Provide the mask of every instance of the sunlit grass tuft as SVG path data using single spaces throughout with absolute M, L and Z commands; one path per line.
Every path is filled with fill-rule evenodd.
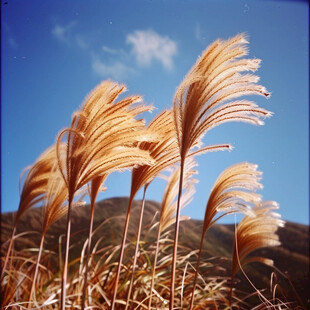
M 261 196 L 255 192 L 261 188 L 261 175 L 256 165 L 245 162 L 228 167 L 217 179 L 209 196 L 201 231 L 197 233 L 186 228 L 189 218 L 180 214 L 180 210 L 191 203 L 195 190 L 196 176 L 199 170 L 194 156 L 220 150 L 231 150 L 232 146 L 227 143 L 203 146 L 202 139 L 208 131 L 221 124 L 233 121 L 261 125 L 272 113 L 241 97 L 252 95 L 271 96 L 263 85 L 258 85 L 259 77 L 251 73 L 259 68 L 260 60 L 244 58 L 248 52 L 248 41 L 243 33 L 230 39 L 214 41 L 202 54 L 177 89 L 173 101 L 173 108 L 162 111 L 147 125 L 142 117 L 142 113 L 151 111 L 153 107 L 144 105 L 139 94 L 118 99 L 126 89 L 125 85 L 108 80 L 101 83 L 89 94 L 81 108 L 73 113 L 71 125 L 58 133 L 55 145 L 45 151 L 29 169 L 23 184 L 19 207 L 14 219 L 11 238 L 1 246 L 2 254 L 1 295 L 3 309 L 188 309 L 264 309 L 287 309 L 291 305 L 303 305 L 296 291 L 296 301 L 282 300 L 275 295 L 282 288 L 271 280 L 272 296 L 266 297 L 263 291 L 257 289 L 242 267 L 255 261 L 273 266 L 273 262 L 262 256 L 249 256 L 257 248 L 276 246 L 280 244 L 276 229 L 284 223 L 273 210 L 279 206 L 274 202 L 261 202 Z M 132 170 L 131 188 L 126 211 L 122 204 L 113 206 L 123 210 L 120 214 L 98 219 L 95 211 L 98 192 L 108 190 L 104 184 L 110 173 Z M 231 253 L 224 257 L 217 257 L 203 250 L 206 233 L 217 220 L 226 215 L 240 211 L 244 216 L 236 230 Z M 153 212 L 145 208 L 148 187 L 158 176 L 167 182 L 160 206 Z M 17 234 L 18 224 L 28 209 L 39 205 L 43 206 L 38 231 Z M 249 292 L 242 292 L 233 281 L 240 269 L 254 288 Z M 139 215 L 132 215 L 135 195 L 143 187 L 143 199 L 139 204 Z M 89 197 L 90 206 L 79 225 L 74 222 L 83 208 L 85 195 Z M 54 235 L 52 226 L 66 218 L 60 234 Z M 250 304 L 247 299 L 256 295 L 256 305 Z M 129 233 L 130 222 L 136 228 Z M 218 244 L 210 244 L 209 248 L 216 248 Z M 55 239 L 51 248 L 49 239 Z M 185 234 L 180 229 L 181 220 Z M 16 241 L 23 247 L 16 248 Z

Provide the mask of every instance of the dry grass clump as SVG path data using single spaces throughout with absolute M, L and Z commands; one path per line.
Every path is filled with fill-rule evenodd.
M 25 168 L 21 175 L 22 176 L 24 172 L 28 171 L 23 187 L 21 194 L 19 206 L 15 216 L 12 233 L 12 237 L 11 237 L 4 263 L 2 266 L 1 277 L 2 278 L 6 269 L 8 261 L 9 256 L 12 248 L 16 231 L 16 227 L 20 218 L 27 210 L 36 205 L 42 202 L 46 197 L 47 192 L 47 188 L 50 176 L 56 157 L 55 147 L 51 147 L 44 152 L 37 160 L 33 165 Z
M 238 296 L 238 291 L 232 289 L 234 276 L 243 265 L 256 261 L 273 264 L 263 257 L 248 257 L 250 253 L 258 248 L 280 245 L 275 231 L 284 223 L 273 211 L 275 203 L 261 203 L 261 197 L 256 192 L 260 187 L 261 174 L 253 163 L 240 163 L 227 168 L 217 179 L 208 199 L 199 248 L 194 250 L 178 243 L 180 221 L 188 218 L 180 216 L 180 210 L 190 203 L 195 192 L 196 175 L 198 171 L 194 156 L 211 151 L 231 149 L 229 143 L 202 147 L 202 138 L 211 129 L 226 122 L 239 121 L 262 126 L 264 118 L 271 116 L 270 112 L 257 106 L 254 102 L 239 98 L 248 95 L 270 96 L 265 88 L 257 84 L 259 77 L 250 73 L 258 69 L 261 60 L 243 58 L 247 53 L 247 40 L 242 33 L 227 41 L 217 40 L 204 51 L 178 88 L 174 97 L 172 110 L 160 112 L 147 126 L 140 114 L 152 109 L 141 103 L 141 96 L 128 96 L 118 101 L 119 96 L 125 91 L 125 86 L 108 80 L 97 86 L 86 99 L 82 107 L 73 114 L 71 125 L 60 132 L 54 145 L 49 149 L 30 167 L 23 186 L 19 208 L 14 221 L 12 236 L 8 245 L 4 244 L 7 254 L 2 261 L 1 292 L 3 309 L 66 309 L 207 309 L 242 308 L 244 303 Z M 239 212 L 245 215 L 238 226 L 231 259 L 232 263 L 232 276 L 214 261 L 201 256 L 206 233 L 212 224 L 224 215 Z M 110 173 L 131 168 L 132 174 L 130 194 L 126 216 L 103 220 L 98 227 L 94 227 L 95 205 L 98 192 L 105 190 L 104 183 Z M 19 219 L 27 209 L 40 204 L 44 207 L 40 244 L 33 253 L 28 247 L 19 252 L 14 251 L 13 239 L 25 237 L 15 235 Z M 68 256 L 76 250 L 78 244 L 71 244 L 72 209 L 80 207 L 86 194 L 90 199 L 90 211 L 88 231 L 79 254 Z M 170 171 L 170 176 L 164 176 L 167 183 L 159 212 L 153 215 L 153 219 L 143 230 L 144 205 L 148 186 L 158 176 L 163 177 L 162 171 Z M 144 192 L 140 209 L 137 234 L 135 241 L 126 242 L 133 202 L 136 194 L 142 187 Z M 66 217 L 66 228 L 59 240 L 59 248 L 44 249 L 44 241 L 51 226 L 62 217 Z M 124 223 L 121 244 L 114 245 L 98 234 L 99 228 L 109 230 L 108 224 L 115 221 Z M 273 305 L 272 301 L 266 301 L 259 290 L 258 296 L 269 306 Z M 92 245 L 94 235 L 97 241 Z M 66 245 L 63 253 L 62 242 Z M 277 309 L 282 309 L 278 302 Z

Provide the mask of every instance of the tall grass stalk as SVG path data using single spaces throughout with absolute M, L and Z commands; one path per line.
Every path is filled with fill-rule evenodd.
M 260 63 L 260 59 L 241 59 L 239 58 L 247 54 L 246 44 L 248 43 L 243 34 L 240 34 L 226 41 L 217 40 L 208 47 L 198 59 L 195 64 L 186 76 L 176 91 L 173 101 L 174 121 L 176 129 L 181 160 L 184 164 L 186 157 L 190 156 L 191 150 L 195 144 L 199 145 L 202 138 L 209 130 L 223 123 L 235 121 L 259 125 L 263 124 L 262 118 L 271 116 L 270 112 L 259 107 L 251 101 L 241 100 L 229 101 L 244 95 L 258 95 L 269 97 L 270 95 L 264 87 L 256 84 L 259 79 L 257 76 L 240 73 L 246 71 L 256 71 Z M 175 269 L 177 250 L 179 206 L 177 209 L 177 219 L 175 227 L 175 234 L 171 278 L 171 290 L 170 294 L 174 295 L 174 289 Z M 182 192 L 182 166 L 181 166 L 179 195 L 181 196 Z M 191 154 L 195 154 L 205 152 L 205 147 Z M 170 310 L 173 308 L 173 296 L 170 296 Z
M 91 203 L 91 207 L 90 222 L 89 231 L 87 248 L 85 264 L 84 281 L 82 290 L 82 294 L 81 309 L 83 310 L 85 309 L 86 295 L 87 286 L 89 267 L 90 269 L 89 262 L 90 253 L 91 245 L 92 233 L 93 229 L 94 211 L 94 207 L 93 203 Z
M 155 255 L 153 265 L 151 284 L 150 293 L 150 297 L 148 306 L 149 310 L 151 306 L 155 277 L 155 272 L 157 263 L 157 259 L 159 250 L 159 245 L 161 233 L 176 222 L 176 212 L 179 194 L 179 182 L 180 180 L 179 175 L 182 167 L 175 165 L 174 169 L 172 170 L 171 174 L 167 179 L 165 176 L 167 183 L 162 200 L 161 207 L 160 218 L 158 224 L 157 236 L 156 245 Z M 191 202 L 194 194 L 195 190 L 194 184 L 198 182 L 198 181 L 192 177 L 198 172 L 194 169 L 197 165 L 193 158 L 188 158 L 184 164 L 183 175 L 182 181 L 183 180 L 182 188 L 185 190 L 179 203 L 179 209 L 183 208 Z M 179 220 L 184 219 L 188 219 L 188 217 L 180 217 Z
M 100 189 L 101 184 L 103 183 L 106 178 L 106 175 L 105 175 L 95 178 L 91 183 L 91 194 L 90 192 L 91 201 L 90 206 L 91 210 L 89 228 L 88 241 L 87 246 L 86 257 L 85 266 L 84 281 L 83 285 L 82 294 L 81 309 L 84 310 L 85 308 L 86 294 L 88 277 L 89 267 L 90 269 L 89 260 L 91 248 L 91 243 L 93 230 L 94 214 L 95 204 L 96 198 Z
M 28 299 L 28 307 L 52 309 L 60 301 L 60 309 L 64 310 L 66 306 L 86 308 L 108 307 L 112 310 L 123 307 L 127 310 L 133 307 L 149 308 L 169 305 L 170 310 L 187 307 L 201 309 L 211 307 L 217 308 L 242 305 L 237 295 L 233 304 L 233 283 L 238 270 L 242 271 L 255 290 L 262 302 L 261 307 L 287 306 L 275 298 L 277 283 L 272 290 L 273 300 L 267 300 L 244 272 L 243 266 L 252 262 L 260 262 L 273 266 L 272 260 L 258 256 L 248 256 L 251 252 L 262 247 L 279 245 L 279 239 L 275 230 L 284 223 L 273 210 L 279 206 L 274 202 L 260 202 L 260 196 L 254 192 L 262 186 L 259 182 L 261 174 L 253 164 L 242 163 L 229 167 L 217 179 L 210 194 L 206 207 L 195 271 L 188 267 L 196 251 L 179 245 L 180 223 L 180 210 L 191 201 L 196 181 L 189 178 L 197 172 L 191 168 L 195 167 L 194 157 L 207 152 L 233 149 L 229 144 L 202 145 L 203 136 L 214 127 L 229 122 L 243 122 L 255 125 L 262 125 L 265 118 L 270 117 L 272 113 L 241 97 L 249 95 L 271 96 L 263 85 L 258 85 L 259 77 L 253 74 L 260 67 L 260 60 L 243 58 L 248 54 L 247 39 L 243 33 L 227 40 L 216 40 L 202 54 L 177 88 L 173 100 L 173 109 L 161 112 L 147 126 L 139 114 L 150 111 L 152 107 L 140 104 L 142 97 L 138 95 L 125 97 L 117 102 L 117 97 L 126 90 L 126 86 L 108 80 L 97 86 L 89 95 L 80 109 L 74 112 L 70 126 L 59 133 L 56 144 L 43 153 L 29 169 L 23 185 L 19 206 L 13 222 L 11 238 L 5 245 L 6 252 L 1 271 L 1 282 L 5 287 L 0 289 L 8 308 L 23 307 L 23 301 Z M 95 207 L 96 199 L 103 183 L 110 173 L 132 169 L 131 186 L 121 243 L 116 245 L 110 244 L 99 247 L 103 237 L 92 246 L 94 235 L 109 219 L 102 222 L 94 229 Z M 204 277 L 204 288 L 198 285 L 199 268 L 204 269 L 208 263 L 203 264 L 202 251 L 207 230 L 221 217 L 236 212 L 246 214 L 235 230 L 232 260 L 231 277 L 226 279 Z M 145 257 L 152 268 L 150 282 L 148 270 L 137 271 L 146 193 L 149 184 L 164 170 L 171 168 L 176 167 L 171 175 L 162 199 L 159 222 L 154 224 L 151 229 L 158 225 L 153 266 L 150 258 L 154 252 L 146 250 Z M 30 208 L 40 204 L 44 206 L 41 237 L 36 261 L 30 252 L 19 253 L 17 245 L 17 226 L 22 215 Z M 70 244 L 73 208 L 82 204 L 78 199 L 89 187 L 90 213 L 87 239 L 84 244 L 80 257 L 75 257 L 69 263 L 69 258 L 72 254 Z M 65 248 L 59 240 L 59 270 L 55 269 L 51 279 L 50 262 L 43 258 L 43 248 L 47 240 L 47 229 L 57 220 L 66 214 Z M 123 259 L 134 196 L 144 187 L 140 208 L 138 229 L 133 260 Z M 79 271 L 68 275 L 68 269 L 79 264 Z M 170 232 L 166 229 L 173 225 L 174 231 L 173 241 L 169 236 Z M 207 293 L 214 296 L 212 301 L 205 297 Z M 225 283 L 231 279 L 230 292 Z M 32 249 L 38 245 L 30 242 Z
M 145 203 L 146 190 L 147 190 L 148 185 L 147 183 L 144 187 L 142 201 L 140 209 L 139 220 L 137 236 L 135 250 L 134 255 L 134 259 L 132 267 L 132 273 L 129 288 L 127 295 L 126 305 L 125 310 L 127 310 L 129 306 L 130 299 L 133 285 L 134 281 L 135 272 L 138 255 L 139 246 L 141 233 L 143 218 Z
M 149 297 L 148 306 L 148 310 L 150 310 L 152 306 L 152 299 L 154 287 L 155 277 L 156 268 L 158 256 L 159 251 L 159 247 L 160 237 L 161 233 L 159 225 L 158 225 L 156 242 L 156 246 L 154 255 L 154 259 L 153 263 L 151 279 L 151 283 Z
M 28 306 L 29 308 L 31 304 L 31 300 L 34 299 L 34 300 L 36 299 L 35 296 L 34 292 L 35 292 L 36 281 L 38 274 L 39 268 L 39 264 L 40 262 L 43 249 L 44 242 L 45 238 L 45 236 L 42 232 L 40 243 L 38 254 L 35 266 L 35 270 L 34 274 L 30 291 L 29 296 L 29 302 Z
M 47 184 L 45 203 L 44 210 L 44 217 L 42 225 L 42 230 L 40 244 L 37 258 L 35 266 L 35 270 L 32 282 L 31 290 L 29 296 L 29 307 L 32 297 L 32 295 L 35 290 L 39 267 L 44 244 L 45 238 L 47 231 L 51 225 L 67 213 L 67 206 L 63 206 L 63 204 L 67 198 L 67 188 L 59 170 L 56 155 L 51 161 L 52 168 L 50 172 L 50 177 Z M 60 147 L 64 147 L 64 145 L 60 145 Z
M 116 296 L 117 295 L 119 279 L 121 270 L 124 253 L 124 248 L 125 246 L 128 229 L 130 217 L 130 213 L 133 200 L 133 197 L 130 197 L 128 205 L 123 232 L 119 256 L 118 261 L 117 268 L 114 280 L 113 291 L 113 293 L 111 303 L 111 310 L 114 310 L 115 306 Z
M 61 310 L 65 310 L 66 296 L 66 292 L 67 280 L 68 270 L 69 250 L 70 242 L 71 224 L 71 220 L 72 204 L 73 198 L 72 194 L 69 193 L 68 202 L 68 209 L 66 226 L 65 249 L 65 254 L 62 273 L 62 284 L 61 289 L 60 306 Z
M 1 281 L 5 273 L 11 252 L 14 247 L 14 239 L 18 223 L 21 217 L 27 210 L 36 205 L 43 202 L 46 196 L 47 186 L 49 179 L 51 170 L 53 167 L 56 157 L 55 147 L 53 145 L 40 155 L 33 165 L 24 168 L 20 176 L 20 185 L 21 183 L 21 179 L 25 172 L 28 171 L 23 186 L 20 196 L 20 200 L 18 208 L 14 220 L 13 228 L 8 248 L 6 254 L 5 258 L 4 263 L 1 269 Z
M 239 212 L 251 216 L 255 216 L 251 208 L 254 204 L 260 202 L 261 196 L 255 192 L 263 187 L 259 182 L 261 178 L 262 173 L 258 171 L 256 165 L 245 162 L 233 165 L 224 170 L 217 179 L 211 191 L 206 207 L 200 244 L 193 285 L 190 305 L 190 309 L 192 309 L 194 304 L 194 298 L 202 251 L 203 243 L 207 230 L 218 220 L 225 215 L 231 214 Z M 221 215 L 217 216 L 218 213 L 222 213 Z
M 150 123 L 145 130 L 152 132 L 156 137 L 155 141 L 138 142 L 138 148 L 149 152 L 150 156 L 154 159 L 153 165 L 142 165 L 135 167 L 132 171 L 130 199 L 131 203 L 139 189 L 143 186 L 148 186 L 160 172 L 179 161 L 178 149 L 177 144 L 175 129 L 173 122 L 173 118 L 171 110 L 165 110 L 158 114 Z M 119 277 L 121 260 L 119 262 L 117 274 L 117 282 Z M 114 292 L 112 302 L 112 307 L 114 307 L 115 299 L 115 290 Z M 122 246 L 120 251 L 124 251 L 124 246 Z M 127 211 L 126 222 L 129 215 Z M 123 230 L 126 235 L 128 230 Z M 124 241 L 127 236 L 123 236 Z M 141 237 L 138 233 L 138 239 Z M 135 245 L 138 246 L 139 242 Z M 128 206 L 129 209 L 132 206 Z
M 235 235 L 233 249 L 232 268 L 231 283 L 231 287 L 229 299 L 232 300 L 232 289 L 234 277 L 239 269 L 240 269 L 248 281 L 255 290 L 267 309 L 274 306 L 255 286 L 244 271 L 243 266 L 249 263 L 258 262 L 271 266 L 273 266 L 273 260 L 259 256 L 247 257 L 250 253 L 260 248 L 267 247 L 280 246 L 279 236 L 275 233 L 279 227 L 284 226 L 285 222 L 280 219 L 280 214 L 273 211 L 279 208 L 278 204 L 274 201 L 258 202 L 252 209 L 254 213 L 254 216 L 246 215 L 240 222 L 235 230 Z
M 11 236 L 5 258 L 4 262 L 1 269 L 1 280 L 3 279 L 5 272 L 7 268 L 7 266 L 11 252 L 13 247 L 14 239 L 16 232 L 17 225 L 15 224 L 13 227 L 12 233 Z
M 134 96 L 128 97 L 118 102 L 114 102 L 118 96 L 125 90 L 125 86 L 109 81 L 102 83 L 93 90 L 85 102 L 81 110 L 74 113 L 70 127 L 63 130 L 59 135 L 57 141 L 57 155 L 59 167 L 68 190 L 68 210 L 64 269 L 62 285 L 61 304 L 62 310 L 64 309 L 65 293 L 67 274 L 67 270 L 71 222 L 71 207 L 76 192 L 83 187 L 94 180 L 115 171 L 121 171 L 140 164 L 151 164 L 152 160 L 148 152 L 136 148 L 137 142 L 152 140 L 149 134 L 144 131 L 144 121 L 135 119 L 136 116 L 151 109 L 151 107 L 142 105 L 132 106 L 135 103 L 141 101 L 141 96 Z M 66 149 L 61 154 L 59 148 L 60 142 L 65 133 L 67 133 L 67 138 Z
M 169 309 L 172 310 L 174 306 L 174 302 L 175 280 L 176 266 L 177 252 L 178 240 L 179 232 L 180 210 L 181 200 L 183 185 L 184 162 L 184 160 L 182 157 L 180 164 L 180 171 L 179 186 L 176 213 L 175 225 L 174 236 L 173 254 L 172 259 L 171 275 L 170 292 L 170 298 Z

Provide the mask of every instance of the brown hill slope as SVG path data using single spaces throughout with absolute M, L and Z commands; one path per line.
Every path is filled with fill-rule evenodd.
M 276 267 L 288 277 L 278 274 L 278 281 L 288 300 L 296 300 L 295 289 L 305 305 L 309 305 L 309 290 L 310 286 L 309 275 L 309 226 L 288 222 L 284 228 L 280 228 L 278 232 L 282 243 L 280 247 L 259 250 L 259 254 L 274 260 Z M 96 207 L 94 225 L 97 230 L 94 236 L 94 244 L 100 239 L 100 246 L 103 247 L 112 244 L 120 244 L 128 198 L 114 198 L 98 202 Z M 234 234 L 234 225 L 226 225 L 216 224 L 207 232 L 204 249 L 204 260 L 213 257 L 218 257 L 217 262 L 223 269 L 227 276 L 230 268 L 229 259 L 221 260 L 222 256 L 230 259 Z M 38 247 L 41 228 L 42 208 L 35 208 L 28 211 L 22 218 L 18 226 L 18 233 L 30 231 L 26 238 L 18 239 L 15 245 L 16 250 L 31 247 Z M 83 245 L 86 238 L 89 218 L 89 206 L 83 206 L 73 210 L 71 244 L 75 244 L 70 253 L 72 259 L 79 256 Z M 198 249 L 203 222 L 195 219 L 181 223 L 180 234 L 180 244 L 190 249 Z M 273 269 L 257 263 L 245 267 L 247 274 L 258 288 L 269 288 L 270 276 Z M 146 242 L 155 240 L 155 233 L 149 232 L 150 225 L 156 222 L 156 214 L 159 210 L 159 203 L 152 201 L 147 201 L 145 210 L 142 239 Z M 50 228 L 47 236 L 45 248 L 57 251 L 60 236 L 65 233 L 65 218 L 62 218 Z M 2 214 L 1 223 L 1 231 L 2 255 L 5 251 L 6 242 L 10 236 L 14 213 Z M 128 239 L 134 242 L 138 224 L 139 201 L 135 201 L 133 206 L 129 230 L 129 235 Z M 239 271 L 239 289 L 246 291 L 254 291 Z M 106 224 L 100 226 L 102 222 Z M 58 264 L 57 260 L 53 263 Z

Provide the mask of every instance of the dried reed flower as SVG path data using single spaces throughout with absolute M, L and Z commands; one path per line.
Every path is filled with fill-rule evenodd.
M 140 165 L 132 169 L 131 188 L 127 213 L 125 223 L 118 267 L 115 285 L 114 296 L 112 300 L 112 307 L 113 309 L 116 294 L 121 265 L 123 257 L 123 253 L 126 240 L 132 202 L 136 194 L 143 185 L 144 187 L 143 197 L 140 212 L 138 231 L 133 265 L 132 268 L 132 277 L 127 296 L 126 310 L 128 306 L 133 283 L 134 272 L 135 270 L 141 231 L 143 216 L 146 190 L 149 185 L 160 172 L 175 163 L 179 161 L 179 154 L 172 114 L 171 110 L 164 110 L 155 117 L 146 128 L 146 130 L 156 135 L 156 139 L 153 141 L 143 141 L 138 143 L 138 148 L 149 152 L 151 156 L 155 161 L 153 165 Z
M 159 173 L 180 160 L 178 147 L 172 112 L 171 110 L 165 110 L 158 114 L 150 123 L 147 128 L 147 130 L 154 133 L 157 137 L 156 141 L 143 141 L 138 144 L 139 149 L 144 150 L 149 152 L 151 156 L 155 161 L 153 165 L 141 165 L 133 168 L 132 175 L 131 196 L 135 196 L 137 192 L 142 186 L 150 184 Z
M 180 166 L 176 166 L 169 177 L 164 177 L 167 181 L 167 185 L 165 189 L 161 204 L 161 210 L 159 224 L 159 229 L 160 233 L 161 233 L 175 223 L 176 218 L 175 218 L 177 206 L 177 199 L 179 184 Z M 193 198 L 195 191 L 195 184 L 198 183 L 198 179 L 192 178 L 199 172 L 195 169 L 198 165 L 197 163 L 192 157 L 188 157 L 186 161 L 184 168 L 184 174 L 183 185 L 184 191 L 181 200 L 181 209 L 190 204 Z
M 279 204 L 274 201 L 265 201 L 257 204 L 252 210 L 255 216 L 248 215 L 244 217 L 237 227 L 233 251 L 232 270 L 233 277 L 241 267 L 251 262 L 261 262 L 269 265 L 273 265 L 273 261 L 263 257 L 248 257 L 251 252 L 263 247 L 271 247 L 280 245 L 279 237 L 276 233 L 279 227 L 283 227 L 285 223 L 280 217 L 281 217 L 279 213 L 272 211 L 279 208 Z
M 243 269 L 246 264 L 253 262 L 259 262 L 273 267 L 273 260 L 271 259 L 259 256 L 253 256 L 247 257 L 255 250 L 265 247 L 272 247 L 280 245 L 279 237 L 276 233 L 279 227 L 283 227 L 285 223 L 284 221 L 280 219 L 280 214 L 273 211 L 279 208 L 278 202 L 272 201 L 266 201 L 255 204 L 257 205 L 252 209 L 254 214 L 245 216 L 238 225 L 236 229 L 233 249 L 231 282 L 230 303 L 232 299 L 232 291 L 234 278 L 239 269 L 241 270 L 246 278 L 256 291 L 265 307 L 274 306 L 262 294 L 255 286 L 248 277 Z
M 256 191 L 263 188 L 262 184 L 259 182 L 263 173 L 257 170 L 257 165 L 245 162 L 230 166 L 222 172 L 216 181 L 211 191 L 206 208 L 205 212 L 203 228 L 203 236 L 210 226 L 220 218 L 214 218 L 218 213 L 223 212 L 225 215 L 238 212 L 253 215 L 252 205 L 261 201 L 261 195 L 257 194 Z
M 148 111 L 152 108 L 141 104 L 134 106 L 132 105 L 141 101 L 141 96 L 129 96 L 115 103 L 116 98 L 125 90 L 125 86 L 109 81 L 105 81 L 95 88 L 88 97 L 80 110 L 74 113 L 70 128 L 64 129 L 59 135 L 57 141 L 57 152 L 59 167 L 68 189 L 68 204 L 66 246 L 63 274 L 63 283 L 61 293 L 61 309 L 63 310 L 65 306 L 65 292 L 67 273 L 68 257 L 71 223 L 71 207 L 76 191 L 96 179 L 100 178 L 104 179 L 108 174 L 114 171 L 120 171 L 141 164 L 152 164 L 153 161 L 148 152 L 137 148 L 137 142 L 152 140 L 149 134 L 144 131 L 144 121 L 134 119 L 142 112 Z M 65 134 L 67 134 L 67 143 L 64 151 L 60 149 L 60 142 Z
M 13 244 L 17 225 L 20 218 L 26 211 L 32 207 L 44 202 L 46 198 L 46 194 L 47 188 L 49 182 L 50 174 L 56 159 L 56 153 L 55 148 L 56 147 L 52 146 L 43 152 L 33 165 L 25 168 L 21 174 L 28 170 L 28 172 L 24 182 L 22 191 L 21 193 L 19 207 L 14 219 L 12 235 L 7 251 L 5 261 L 2 267 L 1 276 L 1 280 L 4 275 Z
M 262 185 L 259 183 L 262 173 L 257 170 L 257 165 L 256 165 L 245 162 L 233 165 L 224 170 L 217 179 L 211 191 L 206 208 L 205 213 L 197 262 L 192 292 L 191 305 L 191 310 L 193 307 L 195 290 L 196 286 L 204 239 L 206 232 L 211 225 L 224 215 L 239 212 L 253 216 L 252 206 L 261 201 L 261 196 L 255 192 L 256 190 L 261 189 Z M 222 213 L 223 214 L 215 218 L 218 213 Z
M 176 219 L 175 215 L 177 207 L 177 201 L 176 199 L 178 194 L 179 184 L 180 166 L 175 166 L 171 173 L 169 177 L 163 176 L 166 179 L 167 183 L 162 200 L 161 204 L 161 208 L 160 219 L 158 225 L 156 245 L 154 260 L 152 271 L 150 294 L 148 309 L 151 309 L 152 301 L 153 287 L 154 289 L 155 273 L 159 249 L 160 238 L 163 231 L 167 229 L 174 224 Z M 181 209 L 188 205 L 192 201 L 195 190 L 194 184 L 198 182 L 193 176 L 199 172 L 195 169 L 198 165 L 192 157 L 188 157 L 185 163 L 184 170 L 184 178 L 183 182 L 184 186 L 184 192 L 181 199 L 180 206 Z M 189 218 L 185 216 L 182 218 L 181 216 L 180 220 L 187 219 Z
M 186 76 L 175 93 L 173 103 L 174 119 L 176 128 L 181 160 L 180 183 L 179 195 L 181 196 L 183 173 L 182 175 L 183 166 L 186 156 L 190 155 L 190 151 L 195 144 L 199 144 L 203 136 L 211 129 L 223 123 L 234 121 L 239 121 L 257 125 L 263 125 L 262 119 L 271 116 L 270 112 L 257 106 L 255 103 L 247 100 L 232 100 L 245 95 L 261 95 L 267 97 L 271 96 L 264 87 L 257 84 L 259 77 L 251 74 L 243 74 L 244 71 L 256 71 L 260 63 L 260 59 L 239 59 L 247 54 L 247 41 L 244 34 L 240 34 L 226 41 L 217 40 L 206 49 Z M 176 265 L 177 249 L 179 227 L 179 207 L 178 205 L 175 229 L 175 241 L 173 253 L 173 262 L 171 274 L 171 286 L 170 309 L 173 310 L 174 282 L 174 277 Z M 193 153 L 195 154 L 213 150 L 229 149 L 231 145 L 218 145 L 220 146 L 205 147 Z
M 226 122 L 235 121 L 242 121 L 257 125 L 263 125 L 262 118 L 271 116 L 271 112 L 258 107 L 253 102 L 244 100 L 232 101 L 228 101 L 246 95 L 261 95 L 267 97 L 271 96 L 264 87 L 256 84 L 259 80 L 259 77 L 251 74 L 241 74 L 245 71 L 250 71 L 255 72 L 259 67 L 260 63 L 260 59 L 239 59 L 247 54 L 247 41 L 244 34 L 240 34 L 226 41 L 217 40 L 208 47 L 198 59 L 196 63 L 187 75 L 177 90 L 173 101 L 174 107 L 174 117 L 177 130 L 181 156 L 186 156 L 194 143 L 199 141 L 206 132 L 214 127 Z
M 45 197 L 44 215 L 42 227 L 42 231 L 38 254 L 35 266 L 35 271 L 33 276 L 31 289 L 29 295 L 29 307 L 31 304 L 31 299 L 36 295 L 32 296 L 35 289 L 39 266 L 44 244 L 45 236 L 50 226 L 55 222 L 66 214 L 68 210 L 68 206 L 64 204 L 68 197 L 68 192 L 67 187 L 61 174 L 59 170 L 58 163 L 56 156 L 53 159 L 53 167 L 50 172 L 49 177 L 48 183 L 46 189 Z M 60 147 L 65 147 L 64 145 L 60 145 Z

